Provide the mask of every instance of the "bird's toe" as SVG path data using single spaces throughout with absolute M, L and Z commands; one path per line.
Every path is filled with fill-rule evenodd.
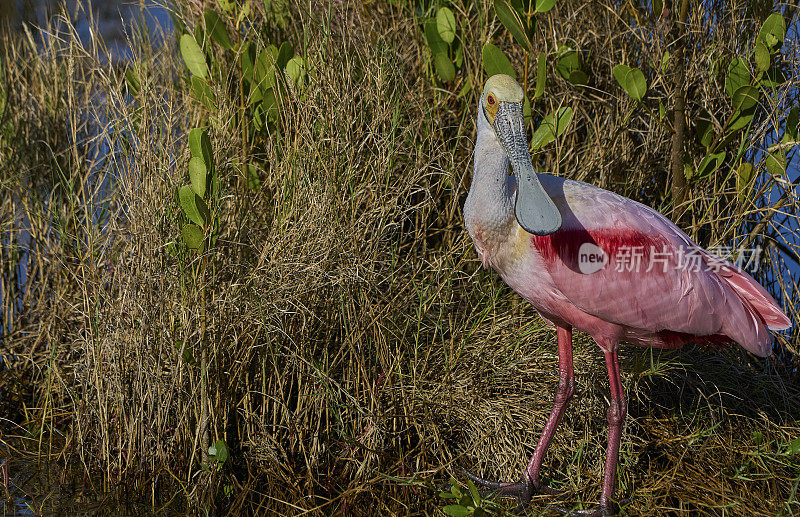
M 524 509 L 529 503 L 533 494 L 536 492 L 536 488 L 530 480 L 524 477 L 522 481 L 515 483 L 490 481 L 475 475 L 462 468 L 464 475 L 474 482 L 478 486 L 485 489 L 487 493 L 509 498 L 516 498 L 520 504 L 515 511 L 516 513 Z
M 540 483 L 535 483 L 524 474 L 521 481 L 515 483 L 490 481 L 475 475 L 462 468 L 464 475 L 474 482 L 477 486 L 483 488 L 485 495 L 493 495 L 508 498 L 515 498 L 519 504 L 513 511 L 514 514 L 520 514 L 524 513 L 531 501 L 533 495 L 537 494 L 558 495 L 560 492 Z

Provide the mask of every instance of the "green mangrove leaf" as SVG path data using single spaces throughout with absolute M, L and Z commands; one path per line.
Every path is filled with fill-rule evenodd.
M 483 65 L 487 75 L 490 77 L 497 74 L 505 74 L 515 78 L 516 76 L 514 69 L 510 61 L 500 49 L 491 43 L 486 43 L 482 48 Z
M 252 164 L 248 164 L 248 174 L 247 185 L 250 190 L 257 190 L 260 185 L 261 180 L 258 172 L 258 168 Z
M 737 169 L 737 196 L 740 203 L 744 203 L 750 192 L 752 180 L 754 176 L 754 169 L 753 165 L 747 162 L 742 162 Z
M 455 38 L 457 28 L 455 16 L 449 8 L 445 7 L 438 8 L 436 19 L 436 24 L 438 33 L 443 41 L 449 44 L 453 42 Z
M 280 47 L 276 58 L 275 59 L 275 66 L 279 69 L 285 69 L 286 65 L 294 54 L 293 46 L 288 42 L 283 42 Z
M 305 72 L 305 64 L 304 59 L 298 55 L 290 59 L 286 66 L 286 73 L 289 78 L 295 87 L 302 90 L 306 73 Z
M 740 184 L 740 190 L 742 185 L 749 184 L 753 178 L 754 174 L 754 168 L 752 164 L 748 162 L 742 162 L 739 166 L 737 170 L 737 176 L 739 180 Z
M 435 68 L 438 75 L 442 82 L 448 83 L 454 80 L 455 76 L 455 68 L 453 62 L 445 52 L 438 52 L 433 55 Z
M 204 128 L 195 128 L 190 130 L 188 138 L 191 156 L 195 157 L 202 158 L 207 170 L 213 170 L 214 166 L 213 151 L 210 139 Z
M 470 493 L 472 500 L 476 507 L 480 507 L 481 503 L 481 497 L 479 491 L 474 483 L 471 479 L 468 479 L 467 482 Z
M 256 131 L 260 131 L 264 128 L 265 120 L 264 111 L 261 102 L 255 104 L 252 110 L 252 119 L 254 127 Z
M 241 58 L 242 76 L 248 83 L 252 83 L 254 79 L 256 54 L 254 45 L 245 42 L 241 54 Z
M 560 46 L 559 53 L 559 57 L 556 63 L 556 71 L 560 76 L 569 81 L 571 75 L 575 70 L 580 70 L 581 64 L 580 53 L 565 46 Z
M 541 52 L 539 55 L 537 65 L 537 77 L 535 91 L 534 96 L 534 100 L 542 96 L 544 92 L 546 84 L 546 56 L 544 52 Z
M 274 87 L 277 84 L 274 63 L 275 57 L 272 50 L 268 48 L 258 53 L 255 63 L 255 83 L 252 89 L 250 103 L 261 101 L 267 89 Z
M 714 148 L 717 149 L 722 149 L 726 148 L 729 144 L 737 138 L 737 131 L 733 131 L 728 133 L 717 142 Z
M 216 111 L 216 100 L 214 95 L 207 82 L 199 76 L 194 75 L 190 78 L 192 90 L 196 98 L 207 108 L 211 111 Z
M 571 122 L 573 115 L 573 111 L 571 107 L 561 107 L 555 114 L 551 113 L 545 117 L 540 125 L 535 131 L 532 140 L 532 146 L 534 150 L 538 150 L 552 142 L 563 134 Z
M 188 139 L 189 146 L 190 148 L 191 156 L 203 158 L 202 145 L 202 139 L 205 132 L 203 128 L 194 128 L 189 132 Z
M 711 175 L 722 165 L 726 156 L 726 152 L 724 151 L 719 153 L 707 155 L 701 162 L 697 169 L 695 176 L 696 179 L 701 179 Z
M 177 241 L 171 241 L 166 244 L 165 249 L 166 253 L 170 255 L 171 257 L 177 259 L 178 257 Z
M 754 86 L 747 85 L 739 88 L 735 91 L 732 98 L 734 109 L 743 111 L 750 109 L 758 103 L 760 93 L 759 89 Z
M 456 482 L 455 478 L 451 477 L 450 479 L 451 485 L 451 493 L 457 497 L 460 498 L 464 495 L 461 491 L 457 481 Z
M 748 126 L 753 119 L 755 112 L 755 108 L 751 107 L 750 109 L 738 111 L 734 112 L 732 120 L 728 127 L 728 131 L 732 133 L 736 132 Z
M 202 245 L 204 237 L 203 230 L 195 224 L 191 223 L 185 223 L 181 229 L 181 238 L 188 249 L 198 249 Z
M 527 95 L 525 94 L 523 104 L 523 116 L 525 125 L 527 125 L 531 118 L 532 114 L 531 106 L 530 101 Z
M 647 83 L 643 73 L 637 68 L 628 66 L 620 63 L 613 68 L 613 75 L 617 81 L 631 98 L 641 101 L 647 90 Z
M 235 0 L 217 0 L 218 5 L 224 10 L 224 11 L 229 12 L 235 7 Z
M 191 185 L 185 185 L 179 189 L 179 197 L 181 208 L 188 219 L 201 227 L 205 225 L 209 218 L 210 214 L 205 202 L 195 193 Z
M 773 34 L 769 34 L 769 33 L 764 36 L 764 40 L 769 47 L 772 48 L 776 47 L 779 41 Z
M 226 28 L 225 22 L 221 19 L 217 13 L 207 8 L 204 13 L 204 17 L 206 33 L 209 34 L 211 39 L 221 46 L 229 50 L 233 50 L 233 46 Z
M 694 176 L 695 174 L 695 170 L 692 163 L 688 160 L 684 162 L 684 175 L 687 180 L 691 180 Z
M 446 514 L 452 517 L 465 517 L 473 513 L 473 510 L 459 504 L 460 505 L 448 505 L 442 508 L 442 511 Z
M 180 349 L 183 348 L 183 353 L 182 351 L 181 359 L 188 364 L 193 366 L 197 366 L 197 363 L 193 355 L 191 347 L 187 346 L 183 347 L 183 344 L 179 342 L 176 342 L 176 348 Z
M 750 84 L 750 73 L 744 61 L 737 57 L 732 59 L 729 65 L 725 81 L 725 90 L 732 99 L 734 94 L 739 88 Z
M 259 103 L 263 100 L 264 92 L 272 87 L 254 84 L 251 89 L 250 95 L 248 99 L 248 106 L 254 106 Z
M 216 458 L 217 462 L 220 464 L 224 464 L 227 460 L 229 456 L 229 452 L 226 443 L 222 440 L 216 440 L 213 445 L 209 447 L 208 452 L 209 456 Z
M 764 22 L 758 34 L 758 39 L 765 42 L 770 48 L 774 47 L 779 43 L 783 42 L 786 32 L 786 25 L 784 17 L 780 13 L 774 12 Z
M 588 82 L 588 77 L 584 71 L 580 70 L 573 70 L 568 77 L 568 81 L 574 85 L 579 86 L 586 85 Z
M 785 173 L 787 164 L 786 156 L 783 150 L 777 150 L 773 152 L 767 153 L 765 160 L 765 164 L 769 172 L 774 176 L 781 176 Z
M 204 54 L 200 47 L 192 36 L 188 34 L 181 35 L 180 44 L 181 55 L 187 67 L 192 74 L 208 80 L 208 70 Z
M 665 51 L 662 57 L 661 68 L 662 74 L 666 74 L 668 70 L 670 58 L 670 54 L 669 51 Z
M 542 13 L 547 12 L 553 8 L 556 4 L 556 0 L 535 0 L 535 8 L 537 13 Z
M 197 42 L 199 47 L 203 50 L 205 50 L 206 36 L 204 24 L 200 23 L 196 23 L 193 32 L 194 39 L 196 43 Z M 206 62 L 208 62 L 208 55 L 206 55 Z
M 791 108 L 790 112 L 786 118 L 784 128 L 784 135 L 781 142 L 797 142 L 800 138 L 800 109 L 797 105 Z
M 279 118 L 279 101 L 275 94 L 274 89 L 271 88 L 266 91 L 261 105 L 266 118 L 273 122 L 277 122 Z
M 524 50 L 528 52 L 532 52 L 532 46 L 526 32 L 525 27 L 520 17 L 519 13 L 504 0 L 494 0 L 494 6 L 496 14 L 502 23 Z
M 757 69 L 762 72 L 766 71 L 770 68 L 771 62 L 771 54 L 765 43 L 763 41 L 759 40 L 756 44 L 754 51 L 754 58 L 756 65 Z
M 710 146 L 714 136 L 713 123 L 710 113 L 706 110 L 702 108 L 695 121 L 695 134 L 700 144 L 707 148 Z
M 800 454 L 800 438 L 796 438 L 786 444 L 786 455 L 793 455 Z
M 441 37 L 438 31 L 437 21 L 432 18 L 426 21 L 424 29 L 426 41 L 433 54 L 442 53 L 446 53 L 448 49 L 448 44 Z
M 473 86 L 472 82 L 470 77 L 468 76 L 464 82 L 463 86 L 459 92 L 457 98 L 461 98 L 468 94 L 471 90 Z
M 764 74 L 762 75 L 760 83 L 762 87 L 767 88 L 775 88 L 779 86 L 784 83 L 787 79 L 786 75 L 780 67 L 776 66 L 771 66 L 769 70 Z
M 128 88 L 131 95 L 135 97 L 140 93 L 141 84 L 138 75 L 132 67 L 128 67 L 125 72 L 125 77 Z
M 201 198 L 205 196 L 207 181 L 207 170 L 202 158 L 193 156 L 190 160 L 188 166 L 191 185 L 193 191 Z

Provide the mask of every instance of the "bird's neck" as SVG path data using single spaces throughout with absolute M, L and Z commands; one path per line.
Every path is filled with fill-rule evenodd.
M 468 196 L 464 206 L 465 225 L 485 263 L 488 259 L 483 253 L 490 253 L 505 241 L 514 225 L 514 205 L 515 183 L 514 177 L 509 175 L 509 160 L 484 115 L 482 106 L 479 106 L 477 139 L 475 144 L 473 178 Z

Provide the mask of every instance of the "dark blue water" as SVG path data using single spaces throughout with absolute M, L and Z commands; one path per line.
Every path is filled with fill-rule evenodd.
M 34 27 L 45 27 L 57 16 L 66 15 L 77 29 L 79 37 L 84 46 L 90 47 L 94 38 L 99 35 L 108 46 L 115 58 L 124 59 L 131 57 L 126 40 L 136 26 L 146 26 L 152 38 L 157 39 L 172 32 L 172 23 L 167 9 L 162 5 L 165 1 L 144 0 L 0 0 L 0 20 L 5 19 L 13 28 L 21 29 L 24 24 Z

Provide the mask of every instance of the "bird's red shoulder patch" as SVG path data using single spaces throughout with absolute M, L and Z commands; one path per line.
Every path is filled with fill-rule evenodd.
M 661 236 L 645 234 L 639 231 L 619 229 L 597 230 L 590 231 L 585 229 L 562 229 L 550 235 L 544 236 L 531 236 L 531 244 L 545 261 L 549 263 L 560 261 L 572 268 L 577 266 L 582 246 L 589 243 L 603 250 L 609 260 L 616 258 L 622 250 L 635 251 L 643 258 L 648 258 L 653 251 L 661 252 L 669 242 Z

